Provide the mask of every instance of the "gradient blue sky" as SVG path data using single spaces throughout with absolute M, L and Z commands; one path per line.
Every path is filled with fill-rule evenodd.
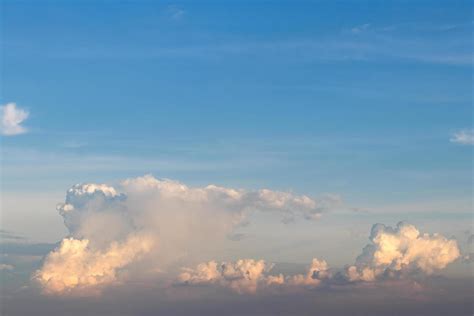
M 30 130 L 26 134 L 2 138 L 2 189 L 5 200 L 3 226 L 8 229 L 50 241 L 65 232 L 32 233 L 29 226 L 21 220 L 26 212 L 57 217 L 57 226 L 62 227 L 52 201 L 61 201 L 67 188 L 77 182 L 112 182 L 128 177 L 151 173 L 157 177 L 177 179 L 191 185 L 217 184 L 235 187 L 280 189 L 317 196 L 328 192 L 340 195 L 349 207 L 376 213 L 391 222 L 401 219 L 442 218 L 464 222 L 472 217 L 472 146 L 453 143 L 449 140 L 456 131 L 472 128 L 472 3 L 468 1 L 360 1 L 356 2 L 308 1 L 293 2 L 207 1 L 159 2 L 145 1 L 42 1 L 42 6 L 33 1 L 2 1 L 3 103 L 14 102 L 31 113 L 24 125 Z M 24 203 L 25 212 L 13 211 L 10 206 Z

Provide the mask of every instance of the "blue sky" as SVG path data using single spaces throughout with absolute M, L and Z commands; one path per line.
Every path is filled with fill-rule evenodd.
M 249 174 L 228 170 L 228 176 L 217 176 L 216 181 L 227 182 L 249 181 L 277 187 L 314 191 L 334 191 L 338 185 L 348 186 L 349 193 L 362 187 L 382 193 L 409 189 L 419 196 L 443 193 L 469 195 L 471 149 L 449 143 L 451 133 L 472 126 L 472 46 L 472 18 L 468 2 L 409 2 L 397 3 L 377 2 L 357 3 L 301 2 L 297 6 L 289 3 L 211 2 L 156 3 L 108 2 L 44 2 L 40 7 L 31 2 L 8 2 L 4 4 L 3 35 L 3 101 L 16 103 L 30 111 L 29 134 L 2 140 L 6 151 L 10 148 L 67 154 L 108 155 L 170 160 L 196 164 L 219 163 L 231 160 L 243 165 L 277 160 L 282 161 L 288 171 L 267 170 L 260 176 L 249 170 Z M 143 169 L 169 178 L 175 175 L 158 167 Z M 5 189 L 16 186 L 17 178 L 7 176 L 4 180 Z

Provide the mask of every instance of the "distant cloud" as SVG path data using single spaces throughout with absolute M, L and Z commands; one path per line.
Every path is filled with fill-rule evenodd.
M 214 261 L 199 264 L 195 269 L 184 268 L 182 273 L 177 278 L 178 284 L 189 285 L 213 285 L 228 288 L 240 294 L 244 293 L 251 294 L 259 291 L 273 289 L 289 291 L 319 288 L 323 286 L 349 286 L 354 283 L 371 283 L 402 279 L 411 280 L 410 276 L 416 273 L 430 275 L 440 270 L 461 257 L 457 242 L 438 234 L 421 234 L 415 226 L 401 222 L 394 228 L 379 224 L 375 224 L 372 228 L 370 239 L 371 243 L 362 249 L 362 253 L 357 259 L 355 264 L 348 266 L 342 271 L 336 273 L 332 271 L 326 261 L 314 258 L 306 273 L 289 276 L 268 274 L 274 264 L 267 264 L 264 260 L 242 259 L 235 262 L 218 264 Z M 468 254 L 463 260 L 470 260 Z
M 450 140 L 451 142 L 463 145 L 474 145 L 474 129 L 468 130 L 470 129 L 465 129 L 456 132 L 453 134 Z
M 0 229 L 0 240 L 3 241 L 8 240 L 6 241 L 24 240 L 27 238 L 7 230 Z
M 1 114 L 1 134 L 8 136 L 16 135 L 26 133 L 27 129 L 21 125 L 29 116 L 29 112 L 25 110 L 18 108 L 15 103 L 9 103 L 0 107 Z
M 175 5 L 171 5 L 167 7 L 167 12 L 170 18 L 174 20 L 179 20 L 183 18 L 186 13 L 184 10 L 179 7 Z
M 15 267 L 9 264 L 0 264 L 0 271 L 9 270 L 13 270 L 14 268 Z
M 255 293 L 259 287 L 276 283 L 283 283 L 283 276 L 277 277 L 264 275 L 274 266 L 266 264 L 264 260 L 244 259 L 240 259 L 235 262 L 224 262 L 219 264 L 214 261 L 199 264 L 195 269 L 185 268 L 183 273 L 178 276 L 178 283 L 189 285 L 200 285 L 211 284 L 218 285 L 229 288 L 238 293 Z M 281 282 L 277 281 L 281 279 Z
M 358 34 L 368 29 L 372 25 L 368 23 L 364 24 L 361 25 L 357 26 L 356 26 L 351 29 L 351 32 L 355 34 Z
M 459 258 L 461 254 L 456 241 L 437 234 L 430 235 L 421 233 L 415 226 L 401 222 L 394 228 L 381 224 L 377 224 L 372 227 L 370 238 L 371 243 L 364 247 L 362 253 L 357 259 L 355 265 L 349 266 L 346 270 L 346 277 L 351 281 L 361 281 L 372 282 L 379 278 L 383 278 L 394 277 L 403 273 L 420 272 L 428 275 L 445 268 L 449 264 Z

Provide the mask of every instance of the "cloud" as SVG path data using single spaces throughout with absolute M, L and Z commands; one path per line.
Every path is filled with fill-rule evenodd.
M 7 136 L 11 136 L 26 133 L 27 129 L 21 125 L 29 116 L 29 112 L 25 110 L 18 108 L 15 103 L 8 103 L 0 107 L 1 113 L 1 134 Z
M 315 258 L 312 261 L 311 265 L 308 269 L 306 274 L 300 274 L 290 277 L 288 281 L 291 285 L 302 286 L 311 288 L 319 286 L 323 280 L 331 278 L 331 273 L 328 265 L 326 261 Z
M 7 241 L 22 241 L 26 239 L 25 237 L 14 233 L 14 232 L 9 231 L 1 229 L 0 230 L 0 239 L 2 242 Z
M 89 247 L 89 240 L 85 239 L 80 240 L 72 238 L 68 238 L 64 239 L 58 248 L 49 254 L 47 256 L 41 269 L 37 271 L 34 277 L 43 287 L 46 293 L 69 293 L 89 295 L 96 293 L 93 289 L 100 289 L 100 286 L 107 285 L 118 281 L 117 274 L 119 269 L 127 265 L 141 255 L 150 251 L 153 245 L 153 239 L 142 235 L 130 235 L 124 243 L 112 242 L 108 249 L 104 251 L 95 250 Z
M 179 7 L 175 5 L 169 5 L 167 8 L 167 13 L 171 19 L 175 20 L 179 20 L 183 18 L 185 16 L 186 12 L 182 9 Z
M 234 262 L 223 262 L 219 264 L 215 261 L 211 261 L 197 265 L 195 269 L 187 268 L 183 268 L 183 272 L 177 277 L 177 283 L 184 285 L 213 285 L 227 288 L 241 294 L 254 294 L 259 290 L 261 291 L 273 289 L 286 290 L 294 290 L 298 288 L 303 288 L 312 289 L 321 285 L 325 280 L 329 280 L 332 276 L 327 263 L 323 260 L 319 260 L 315 258 L 305 274 L 299 274 L 291 276 L 284 276 L 283 274 L 273 275 L 269 274 L 274 265 L 268 264 L 263 260 L 247 259 L 240 259 Z
M 394 228 L 378 224 L 373 226 L 370 237 L 370 244 L 365 247 L 355 263 L 338 272 L 330 269 L 326 261 L 315 258 L 305 273 L 296 275 L 270 274 L 273 264 L 268 264 L 264 260 L 240 259 L 234 262 L 220 262 L 208 259 L 221 255 L 229 237 L 237 242 L 242 236 L 237 229 L 249 222 L 249 215 L 254 212 L 265 212 L 282 218 L 284 222 L 301 218 L 313 220 L 340 204 L 340 198 L 326 197 L 319 200 L 302 195 L 265 189 L 251 190 L 228 188 L 212 185 L 201 187 L 189 187 L 182 183 L 167 179 L 157 179 L 150 175 L 127 179 L 115 187 L 92 183 L 75 185 L 67 191 L 65 202 L 58 205 L 57 209 L 69 231 L 69 236 L 62 241 L 58 247 L 47 255 L 42 266 L 33 276 L 47 294 L 99 294 L 106 286 L 123 283 L 129 278 L 147 276 L 157 271 L 166 274 L 190 263 L 203 262 L 194 268 L 185 268 L 178 277 L 178 283 L 192 285 L 215 285 L 228 288 L 238 293 L 255 293 L 260 289 L 313 289 L 323 285 L 332 286 L 338 283 L 367 282 L 409 276 L 415 273 L 431 274 L 443 269 L 461 255 L 456 242 L 438 234 L 422 234 L 412 225 L 400 223 Z
M 456 132 L 453 134 L 450 140 L 451 142 L 463 145 L 474 145 L 474 129 L 468 130 L 470 129 L 465 129 Z
M 264 260 L 245 259 L 241 259 L 234 262 L 224 262 L 219 264 L 215 261 L 211 261 L 199 264 L 195 269 L 185 268 L 183 273 L 178 276 L 178 283 L 183 284 L 198 285 L 211 284 L 218 285 L 229 288 L 239 293 L 255 293 L 258 287 L 274 284 L 278 284 L 283 282 L 283 276 L 265 276 L 264 274 L 270 270 L 274 266 L 266 264 Z
M 409 282 L 411 276 L 416 273 L 430 275 L 442 269 L 460 257 L 460 252 L 456 241 L 447 239 L 439 234 L 422 234 L 412 225 L 400 222 L 395 229 L 381 224 L 374 225 L 370 237 L 371 243 L 365 247 L 354 265 L 347 266 L 344 270 L 337 272 L 332 271 L 326 261 L 315 258 L 304 274 L 288 275 L 267 275 L 273 265 L 268 265 L 262 260 L 258 261 L 251 259 L 240 260 L 235 263 L 223 263 L 219 265 L 214 261 L 200 264 L 194 269 L 185 268 L 183 273 L 178 276 L 178 283 L 190 285 L 216 285 L 229 288 L 239 293 L 254 293 L 258 290 L 266 290 L 274 288 L 278 285 L 277 289 L 287 291 L 318 288 L 324 285 L 331 287 L 349 286 L 352 282 L 391 282 L 403 279 Z M 226 273 L 227 266 L 232 273 Z M 469 259 L 468 255 L 465 260 Z
M 374 281 L 380 277 L 391 277 L 405 273 L 420 272 L 428 275 L 442 269 L 460 257 L 460 252 L 456 241 L 448 239 L 441 235 L 437 234 L 421 234 L 415 226 L 400 221 L 395 228 L 392 228 L 381 224 L 377 224 L 372 227 L 370 238 L 371 243 L 364 248 L 361 255 L 357 259 L 355 265 L 348 266 L 345 273 L 349 281 Z
M 246 224 L 251 213 L 258 211 L 274 214 L 286 222 L 301 218 L 312 220 L 319 218 L 323 212 L 328 211 L 343 202 L 336 196 L 327 196 L 317 200 L 304 195 L 262 189 L 253 191 L 221 187 L 214 185 L 192 188 L 179 182 L 167 179 L 159 180 L 150 175 L 124 180 L 116 188 L 103 184 L 77 184 L 67 191 L 65 202 L 58 205 L 57 209 L 69 231 L 69 236 L 63 240 L 60 246 L 46 257 L 45 263 L 35 276 L 46 292 L 52 293 L 79 292 L 87 288 L 111 284 L 121 281 L 117 271 L 135 264 L 142 264 L 151 270 L 173 268 L 177 262 L 196 261 L 217 253 L 229 236 L 234 240 L 242 239 L 242 235 L 235 231 L 241 226 Z M 111 253 L 120 254 L 123 258 L 119 261 Z M 135 251 L 130 250 L 130 243 L 133 243 Z
M 357 34 L 358 34 L 367 30 L 371 25 L 368 23 L 360 25 L 359 25 L 352 28 L 351 31 L 352 33 Z
M 2 264 L 4 263 L 0 264 L 0 271 L 10 271 L 14 269 L 14 266 L 9 264 Z

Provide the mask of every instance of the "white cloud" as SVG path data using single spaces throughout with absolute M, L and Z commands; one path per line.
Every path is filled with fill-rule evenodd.
M 130 235 L 126 241 L 122 243 L 112 242 L 106 251 L 95 250 L 89 246 L 89 240 L 85 239 L 80 240 L 72 238 L 63 239 L 60 246 L 46 257 L 42 268 L 35 273 L 35 279 L 42 285 L 45 292 L 50 294 L 67 293 L 85 295 L 92 295 L 97 293 L 101 286 L 107 285 L 119 281 L 117 275 L 118 269 L 122 268 L 142 255 L 147 253 L 151 250 L 154 240 L 148 236 L 144 235 Z
M 308 269 L 306 274 L 300 274 L 293 276 L 289 278 L 289 284 L 300 286 L 310 287 L 310 288 L 319 286 L 323 280 L 328 279 L 332 277 L 329 267 L 326 261 L 314 258 L 311 265 Z
M 266 265 L 263 260 L 258 261 L 250 259 L 239 260 L 235 263 L 224 263 L 219 265 L 214 261 L 198 265 L 195 269 L 186 269 L 178 276 L 178 282 L 182 284 L 195 285 L 215 285 L 229 288 L 239 293 L 254 293 L 258 290 L 267 290 L 271 289 L 288 290 L 314 289 L 323 285 L 332 286 L 339 286 L 353 282 L 375 282 L 401 279 L 410 280 L 410 276 L 414 273 L 432 274 L 442 269 L 460 257 L 460 252 L 456 242 L 438 234 L 421 234 L 413 225 L 399 223 L 395 229 L 379 224 L 373 226 L 370 238 L 371 244 L 366 246 L 354 265 L 347 266 L 343 271 L 335 273 L 330 269 L 326 261 L 314 258 L 306 273 L 286 276 L 282 275 L 267 275 L 273 265 Z M 231 273 L 226 273 L 226 267 L 230 267 Z
M 116 188 L 103 184 L 77 184 L 67 191 L 66 200 L 56 207 L 71 235 L 63 241 L 60 247 L 48 256 L 43 267 L 38 271 L 36 278 L 47 292 L 55 293 L 70 292 L 77 292 L 84 288 L 104 285 L 120 281 L 115 272 L 139 261 L 151 269 L 163 269 L 175 267 L 177 262 L 190 261 L 198 262 L 217 252 L 229 236 L 236 235 L 235 230 L 248 221 L 248 215 L 256 211 L 266 212 L 277 215 L 286 221 L 294 218 L 317 219 L 324 211 L 329 210 L 340 203 L 340 198 L 331 196 L 318 200 L 302 195 L 264 189 L 252 191 L 221 187 L 214 185 L 192 188 L 176 181 L 166 179 L 161 180 L 148 175 L 125 180 Z M 144 256 L 129 251 L 128 242 L 137 236 L 146 236 L 145 245 L 152 245 L 145 251 L 136 250 Z M 121 262 L 110 256 L 111 249 L 127 254 Z M 261 267 L 260 263 L 256 261 L 256 267 Z M 73 281 L 66 275 L 73 275 Z M 241 283 L 231 282 L 236 286 Z
M 474 145 L 474 129 L 468 130 L 470 129 L 465 129 L 454 133 L 451 138 L 450 140 L 451 142 L 463 145 Z
M 219 264 L 215 261 L 211 261 L 199 264 L 195 269 L 185 268 L 183 273 L 178 276 L 178 282 L 182 284 L 199 285 L 212 284 L 226 287 L 240 293 L 255 293 L 259 287 L 283 282 L 283 275 L 266 277 L 265 273 L 269 271 L 274 266 L 266 264 L 264 260 L 245 259 L 241 259 L 234 262 L 223 262 Z
M 351 32 L 355 34 L 358 34 L 368 29 L 371 25 L 368 23 L 367 23 L 360 25 L 356 26 L 351 29 Z
M 371 243 L 364 248 L 362 253 L 357 259 L 355 265 L 349 266 L 346 270 L 346 275 L 349 281 L 374 281 L 380 277 L 387 277 L 396 276 L 404 273 L 419 272 L 427 274 L 431 274 L 446 267 L 450 263 L 454 261 L 460 257 L 460 252 L 456 241 L 448 239 L 441 235 L 437 234 L 421 234 L 415 226 L 400 222 L 395 229 L 381 224 L 377 224 L 373 226 L 370 238 Z
M 29 116 L 29 112 L 25 110 L 18 108 L 15 103 L 8 103 L 0 107 L 1 113 L 1 131 L 2 135 L 10 136 L 15 135 L 26 133 L 27 129 L 21 125 Z
M 268 274 L 273 266 L 263 260 L 243 259 L 231 262 L 206 261 L 221 254 L 228 237 L 234 235 L 240 226 L 248 221 L 248 214 L 258 211 L 276 215 L 286 220 L 296 218 L 315 219 L 341 202 L 338 198 L 318 200 L 302 195 L 265 189 L 251 190 L 227 188 L 214 185 L 193 188 L 176 181 L 165 179 L 161 180 L 148 175 L 141 177 L 124 180 L 116 188 L 103 184 L 77 184 L 67 191 L 66 200 L 57 207 L 70 234 L 60 245 L 45 258 L 43 266 L 36 272 L 35 278 L 47 294 L 96 294 L 109 285 L 121 283 L 126 275 L 133 278 L 135 273 L 147 273 L 153 271 L 171 271 L 190 262 L 204 262 L 193 269 L 185 268 L 178 278 L 180 284 L 210 284 L 228 288 L 239 293 L 254 293 L 261 289 L 296 289 L 315 288 L 324 284 L 331 286 L 335 282 L 376 281 L 383 278 L 397 277 L 417 272 L 431 274 L 443 268 L 461 256 L 456 242 L 437 234 L 422 234 L 413 226 L 400 222 L 395 229 L 379 224 L 373 226 L 370 238 L 371 243 L 365 247 L 355 263 L 341 272 L 333 273 L 325 260 L 314 259 L 306 273 L 290 276 Z
M 10 271 L 14 269 L 14 266 L 13 266 L 9 264 L 2 264 L 4 263 L 0 264 L 0 271 Z
M 179 20 L 183 18 L 186 13 L 184 10 L 179 7 L 175 5 L 171 5 L 167 7 L 167 12 L 172 20 Z
M 269 273 L 273 267 L 273 264 L 267 264 L 264 260 L 246 259 L 240 259 L 234 262 L 223 262 L 219 264 L 215 261 L 211 261 L 199 264 L 194 269 L 188 268 L 183 268 L 183 272 L 177 277 L 177 283 L 185 285 L 213 285 L 228 288 L 240 294 L 253 294 L 259 291 L 272 289 L 289 290 L 294 290 L 298 288 L 307 288 L 309 289 L 318 287 L 325 280 L 329 280 L 332 276 L 328 264 L 323 260 L 319 260 L 315 258 L 305 274 L 299 274 L 292 276 L 284 276 L 283 274 L 271 275 Z

